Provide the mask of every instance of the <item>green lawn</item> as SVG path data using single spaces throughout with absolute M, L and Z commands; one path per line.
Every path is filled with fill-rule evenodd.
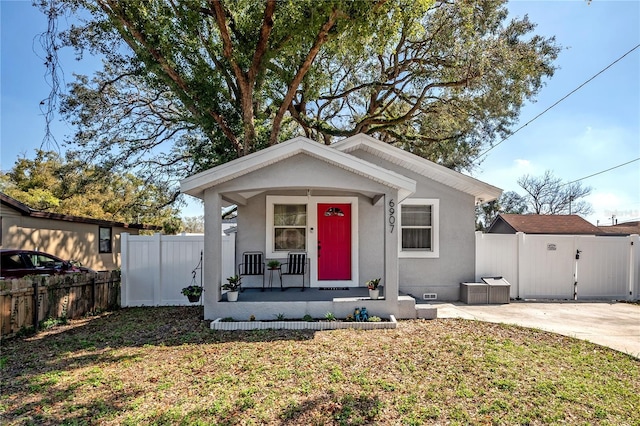
M 640 425 L 640 361 L 628 355 L 571 338 L 523 328 L 462 320 L 400 321 L 396 330 L 365 331 L 345 330 L 322 332 L 279 331 L 213 332 L 200 320 L 201 310 L 191 307 L 125 309 L 46 330 L 37 336 L 3 341 L 0 359 L 0 421 L 3 425 L 44 424 L 177 424 L 388 425 L 459 424 L 583 424 Z

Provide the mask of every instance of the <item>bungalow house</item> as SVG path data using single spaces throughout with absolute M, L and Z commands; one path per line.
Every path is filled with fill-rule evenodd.
M 265 260 L 274 258 L 287 263 L 289 252 L 302 251 L 307 257 L 306 286 L 313 289 L 364 288 L 366 280 L 381 277 L 385 296 L 378 300 L 367 300 L 368 310 L 376 315 L 394 315 L 398 318 L 416 318 L 415 296 L 419 299 L 458 300 L 460 283 L 474 280 L 475 257 L 474 210 L 475 203 L 493 200 L 501 195 L 500 189 L 454 171 L 365 135 L 356 135 L 328 147 L 301 136 L 202 172 L 181 181 L 181 191 L 204 200 L 205 231 L 204 266 L 204 306 L 206 320 L 221 317 L 271 319 L 283 312 L 287 317 L 322 316 L 328 311 L 342 317 L 365 302 L 362 298 L 340 297 L 329 300 L 304 300 L 304 291 L 288 289 L 284 300 L 243 302 L 243 292 L 238 302 L 228 303 L 220 288 L 221 248 L 221 208 L 231 204 L 237 205 L 237 222 L 236 257 L 240 264 L 245 252 L 263 252 Z M 242 287 L 261 287 L 264 277 L 243 277 Z M 298 278 L 282 276 L 283 281 Z
M 120 233 L 125 232 L 132 234 L 138 234 L 140 230 L 157 230 L 161 228 L 154 226 L 122 223 L 40 211 L 33 209 L 5 194 L 0 192 L 0 248 L 6 248 L 43 251 L 65 259 L 78 261 L 83 265 L 95 270 L 113 270 L 120 267 Z
M 499 214 L 488 229 L 486 233 L 513 234 L 520 232 L 527 234 L 579 235 L 598 235 L 603 233 L 599 228 L 577 215 L 550 215 L 528 214 L 523 215 L 519 214 Z

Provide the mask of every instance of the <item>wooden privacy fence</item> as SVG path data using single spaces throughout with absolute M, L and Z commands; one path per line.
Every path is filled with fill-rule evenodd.
M 533 299 L 602 300 L 637 300 L 640 296 L 640 239 L 639 235 L 620 236 L 549 235 L 508 234 L 487 234 L 476 232 L 476 282 L 482 277 L 493 276 L 503 276 L 510 284 L 510 298 Z
M 74 319 L 82 317 L 89 313 L 102 310 L 113 309 L 119 307 L 120 287 L 120 271 L 105 271 L 96 273 L 84 273 L 50 276 L 28 276 L 21 279 L 0 280 L 0 333 L 2 337 L 8 336 L 25 329 L 33 328 L 37 331 L 42 320 L 49 319 Z

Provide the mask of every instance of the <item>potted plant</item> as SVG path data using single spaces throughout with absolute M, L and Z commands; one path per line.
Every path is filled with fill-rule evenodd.
M 267 263 L 267 267 L 272 270 L 278 269 L 280 267 L 281 263 L 277 260 L 271 260 Z
M 199 301 L 203 291 L 204 291 L 203 287 L 195 285 L 189 285 L 188 287 L 182 288 L 181 293 L 186 296 L 187 296 L 188 300 L 193 303 Z
M 227 283 L 223 284 L 222 287 L 223 290 L 227 290 L 227 299 L 229 302 L 233 302 L 237 301 L 238 296 L 238 292 L 240 288 L 240 276 L 236 275 L 227 278 Z
M 372 299 L 378 299 L 379 295 L 379 284 L 381 280 L 381 278 L 375 278 L 377 279 L 372 279 L 366 282 L 366 284 L 369 290 L 369 297 Z

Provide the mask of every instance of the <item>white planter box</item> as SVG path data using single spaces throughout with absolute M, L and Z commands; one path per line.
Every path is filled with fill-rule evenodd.
M 243 330 L 272 329 L 312 330 L 357 329 L 369 330 L 378 329 L 395 329 L 397 324 L 395 316 L 391 315 L 389 321 L 378 322 L 332 321 L 316 321 L 312 322 L 302 321 L 237 321 L 224 322 L 219 318 L 213 321 L 210 326 L 212 330 L 230 331 Z

